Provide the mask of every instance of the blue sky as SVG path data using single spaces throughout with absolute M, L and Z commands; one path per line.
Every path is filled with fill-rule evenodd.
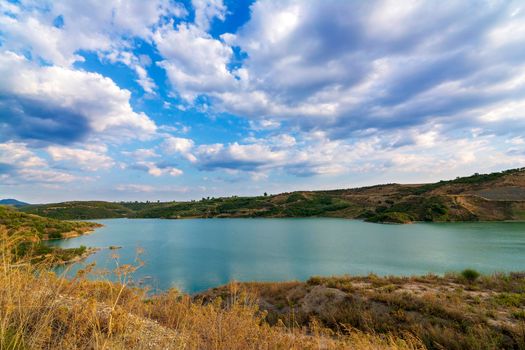
M 0 195 L 36 203 L 69 200 L 180 200 L 229 195 L 255 195 L 303 189 L 343 188 L 390 182 L 425 182 L 482 172 L 525 166 L 525 7 L 522 1 L 234 1 L 211 0 L 91 1 L 56 1 L 2 1 L 0 7 Z

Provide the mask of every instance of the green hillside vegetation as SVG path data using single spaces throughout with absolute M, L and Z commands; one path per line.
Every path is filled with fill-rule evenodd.
M 31 205 L 20 208 L 21 211 L 47 217 L 63 220 L 81 220 L 92 219 L 115 218 L 125 217 L 131 214 L 132 210 L 125 207 L 121 204 L 101 201 L 70 201 L 72 202 L 55 203 L 40 205 Z
M 143 209 L 134 213 L 131 217 L 158 218 L 178 218 L 201 217 L 296 217 L 319 216 L 325 215 L 335 211 L 344 209 L 349 207 L 352 204 L 335 196 L 322 193 L 311 193 L 306 196 L 298 193 L 293 194 L 267 197 L 262 196 L 258 197 L 236 197 L 203 199 L 199 201 L 191 202 L 176 202 L 153 205 L 152 207 Z
M 46 245 L 41 241 L 72 237 L 84 234 L 100 226 L 99 224 L 88 222 L 80 222 L 62 221 L 19 212 L 8 206 L 0 206 L 0 225 L 4 230 L 6 235 L 5 239 L 12 241 L 15 248 L 15 257 L 20 258 L 30 255 L 33 262 L 38 262 L 44 260 L 50 260 L 56 263 L 60 263 L 67 262 L 88 252 L 88 248 L 84 247 L 68 249 L 63 249 Z
M 173 202 L 122 202 L 118 203 L 100 202 L 70 202 L 27 206 L 20 209 L 25 212 L 60 219 L 92 219 L 125 217 L 134 218 L 162 218 L 175 219 L 179 218 L 244 217 L 335 217 L 357 219 L 381 223 L 407 223 L 415 221 L 441 222 L 445 221 L 510 220 L 523 220 L 525 216 L 525 167 L 488 174 L 478 174 L 430 184 L 403 185 L 399 184 L 389 184 L 351 189 L 344 189 L 325 191 L 304 191 L 252 197 L 203 198 L 197 201 Z
M 80 235 L 92 230 L 101 225 L 90 222 L 81 222 L 65 221 L 37 216 L 37 215 L 23 213 L 6 206 L 0 206 L 0 224 L 6 227 L 9 233 L 12 232 L 24 233 L 26 235 L 36 237 L 41 240 L 59 239 L 71 237 Z
M 515 173 L 523 172 L 525 168 L 519 168 L 515 169 L 511 169 L 500 172 L 496 172 L 488 174 L 481 174 L 477 173 L 470 176 L 464 177 L 459 177 L 455 179 L 451 180 L 443 180 L 436 183 L 429 184 L 425 184 L 416 188 L 412 188 L 410 192 L 414 194 L 420 194 L 434 190 L 447 185 L 467 184 L 472 185 L 479 185 L 494 181 L 508 175 L 517 174 Z

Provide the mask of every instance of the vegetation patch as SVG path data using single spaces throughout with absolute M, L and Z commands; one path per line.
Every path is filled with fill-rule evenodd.
M 19 212 L 10 207 L 0 206 L 0 226 L 5 237 L 4 239 L 8 239 L 12 242 L 13 256 L 14 260 L 20 260 L 26 257 L 30 257 L 31 262 L 36 263 L 40 262 L 44 260 L 59 264 L 67 262 L 83 256 L 89 252 L 86 247 L 64 249 L 47 245 L 42 241 L 72 237 L 87 233 L 102 225 L 90 222 L 75 222 L 46 218 L 35 215 Z

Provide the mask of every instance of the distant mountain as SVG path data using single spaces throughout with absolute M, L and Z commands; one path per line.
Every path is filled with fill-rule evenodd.
M 25 202 L 19 201 L 15 199 L 1 199 L 0 201 L 0 205 L 7 205 L 17 207 L 21 207 L 26 206 L 31 204 Z
M 134 218 L 166 218 L 170 219 L 185 218 L 228 217 L 334 217 L 354 219 L 361 219 L 372 222 L 406 223 L 417 221 L 488 221 L 525 220 L 525 167 L 487 174 L 476 174 L 466 177 L 426 184 L 386 184 L 359 188 L 322 191 L 302 191 L 254 197 L 242 197 L 204 198 L 198 201 L 176 202 L 122 202 L 118 203 L 102 202 L 69 202 L 26 206 L 20 209 L 25 212 L 58 219 L 92 219 L 125 217 Z

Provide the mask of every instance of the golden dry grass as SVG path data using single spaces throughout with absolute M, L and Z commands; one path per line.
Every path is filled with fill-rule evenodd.
M 374 275 L 362 276 L 313 277 L 306 282 L 285 282 L 275 283 L 259 282 L 243 283 L 241 287 L 257 295 L 262 308 L 269 311 L 267 321 L 272 324 L 282 322 L 287 325 L 307 326 L 315 318 L 319 325 L 344 334 L 350 328 L 373 334 L 387 334 L 405 337 L 407 333 L 416 336 L 428 349 L 525 349 L 525 273 L 514 272 L 507 274 L 484 275 L 477 278 L 468 278 L 463 274 L 448 274 L 442 277 L 431 275 L 412 277 L 381 277 Z M 219 287 L 202 293 L 201 298 L 212 299 L 218 296 L 228 297 L 228 288 Z

